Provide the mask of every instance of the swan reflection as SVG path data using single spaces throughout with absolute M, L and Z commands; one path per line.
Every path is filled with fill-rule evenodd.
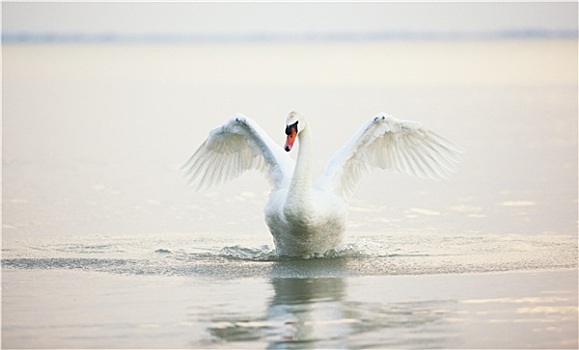
M 213 338 L 219 341 L 236 342 L 260 342 L 269 348 L 340 347 L 346 346 L 343 343 L 353 331 L 352 324 L 357 318 L 353 315 L 349 315 L 344 306 L 344 300 L 346 293 L 346 280 L 341 276 L 345 259 L 311 259 L 309 260 L 292 260 L 276 262 L 272 268 L 269 281 L 273 294 L 269 301 L 264 315 L 255 317 L 236 314 L 212 318 L 210 327 L 208 329 Z
M 440 331 L 432 332 L 448 312 L 437 302 L 406 303 L 364 302 L 364 296 L 348 294 L 348 284 L 355 280 L 344 277 L 346 259 L 313 259 L 276 262 L 272 269 L 269 282 L 274 294 L 268 300 L 266 311 L 256 314 L 229 313 L 222 315 L 213 315 L 210 320 L 208 330 L 211 336 L 210 343 L 216 345 L 225 342 L 232 346 L 266 347 L 273 349 L 296 348 L 343 348 L 375 346 L 414 346 L 426 343 L 432 345 L 443 344 L 445 340 Z M 373 339 L 372 343 L 368 343 L 366 339 Z M 416 337 L 416 332 L 420 332 L 420 337 Z
M 282 347 L 282 344 L 311 344 L 316 347 L 343 347 L 348 336 L 353 333 L 353 325 L 356 321 L 355 315 L 349 315 L 344 306 L 343 299 L 345 295 L 345 280 L 341 278 L 286 278 L 284 279 L 273 279 L 272 283 L 275 293 L 267 312 L 267 319 L 277 322 L 281 326 L 273 336 L 271 346 L 275 348 Z

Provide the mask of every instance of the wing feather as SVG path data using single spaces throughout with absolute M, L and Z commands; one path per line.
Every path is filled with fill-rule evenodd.
M 221 126 L 211 130 L 208 137 L 182 167 L 186 172 L 190 183 L 197 183 L 199 188 L 209 187 L 227 182 L 239 176 L 245 171 L 253 169 L 267 172 L 269 181 L 275 188 L 279 188 L 284 182 L 288 181 L 294 168 L 293 160 L 251 119 L 241 114 L 237 114 Z
M 452 172 L 456 171 L 456 165 L 460 160 L 461 148 L 432 131 L 423 127 L 420 123 L 401 120 L 382 113 L 370 119 L 333 157 L 328 164 L 320 181 L 322 186 L 329 186 L 344 197 L 350 197 L 358 182 L 365 173 L 373 169 L 388 169 L 409 174 L 418 177 L 439 180 L 448 178 Z

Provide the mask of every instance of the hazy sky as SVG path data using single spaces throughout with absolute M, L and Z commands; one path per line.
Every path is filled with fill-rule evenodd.
M 112 33 L 157 33 L 174 34 L 178 33 L 195 34 L 212 33 L 216 34 L 265 32 L 272 33 L 401 31 L 432 32 L 483 32 L 516 29 L 531 29 L 572 30 L 577 28 L 577 3 L 570 2 L 564 3 L 499 3 L 495 2 L 469 3 L 310 3 L 162 3 L 105 3 L 2 3 L 3 32 Z

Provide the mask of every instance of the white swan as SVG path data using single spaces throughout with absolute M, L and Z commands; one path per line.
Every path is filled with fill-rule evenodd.
M 346 227 L 348 210 L 347 203 L 357 183 L 366 171 L 377 168 L 394 170 L 425 178 L 440 179 L 447 178 L 459 160 L 460 148 L 454 144 L 422 126 L 419 122 L 403 121 L 382 113 L 373 117 L 342 147 L 335 154 L 327 165 L 320 179 L 314 183 L 311 176 L 313 141 L 306 118 L 301 113 L 291 112 L 286 121 L 287 140 L 284 149 L 288 152 L 292 149 L 295 139 L 299 140 L 298 156 L 296 163 L 251 119 L 241 114 L 236 115 L 223 125 L 211 131 L 209 136 L 184 166 L 192 182 L 198 182 L 199 187 L 221 184 L 250 169 L 258 169 L 266 172 L 273 188 L 265 210 L 265 220 L 275 242 L 276 254 L 286 256 L 307 256 L 324 253 L 340 244 Z

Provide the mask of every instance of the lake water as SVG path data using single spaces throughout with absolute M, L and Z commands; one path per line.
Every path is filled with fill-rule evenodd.
M 7 348 L 577 348 L 577 41 L 570 40 L 393 41 L 324 43 L 118 44 L 11 44 L 3 46 L 3 211 L 2 250 L 2 347 Z M 450 181 L 429 181 L 378 171 L 363 179 L 350 205 L 349 227 L 344 245 L 320 258 L 301 260 L 277 259 L 262 215 L 269 188 L 263 176 L 252 171 L 223 186 L 199 193 L 189 186 L 179 169 L 212 129 L 239 111 L 256 120 L 273 138 L 283 145 L 285 116 L 292 109 L 307 114 L 317 142 L 318 172 L 336 149 L 369 118 L 380 111 L 418 121 L 467 149 L 458 171 Z

